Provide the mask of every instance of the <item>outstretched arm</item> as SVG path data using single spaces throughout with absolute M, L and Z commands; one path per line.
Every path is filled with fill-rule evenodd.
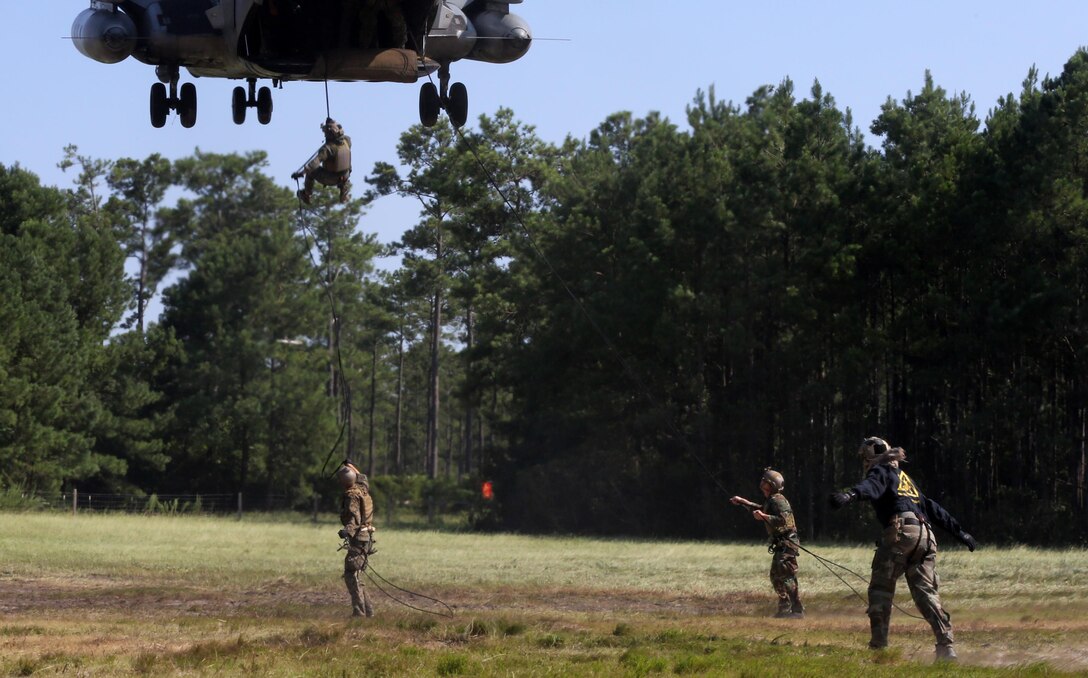
M 966 532 L 960 523 L 937 502 L 922 495 L 921 502 L 923 511 L 930 522 L 938 525 L 948 532 L 967 547 L 972 553 L 977 547 L 977 542 L 970 534 Z
M 760 508 L 760 505 L 756 503 L 739 496 L 735 496 L 730 499 L 730 501 L 732 504 L 744 507 L 750 509 L 756 509 Z

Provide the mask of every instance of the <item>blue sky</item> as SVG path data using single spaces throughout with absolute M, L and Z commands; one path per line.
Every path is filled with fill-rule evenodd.
M 1088 43 L 1088 4 L 1084 0 L 899 2 L 840 0 L 835 2 L 765 1 L 620 2 L 616 0 L 528 0 L 512 8 L 528 20 L 538 38 L 566 38 L 569 42 L 537 42 L 525 58 L 508 66 L 465 62 L 454 64 L 454 78 L 468 84 L 471 101 L 470 125 L 475 116 L 507 105 L 545 139 L 560 142 L 567 134 L 583 138 L 610 113 L 626 109 L 639 116 L 657 110 L 682 125 L 685 107 L 699 90 L 714 86 L 720 99 L 742 101 L 757 87 L 791 77 L 799 94 L 806 94 L 815 78 L 866 131 L 888 95 L 898 99 L 921 86 L 927 68 L 942 87 L 971 94 L 982 117 L 1003 94 L 1018 91 L 1030 66 L 1055 76 L 1078 47 Z M 87 0 L 6 1 L 0 53 L 4 66 L 0 73 L 0 164 L 18 163 L 40 175 L 46 184 L 68 185 L 71 179 L 55 169 L 66 143 L 76 143 L 84 154 L 103 158 L 144 157 L 156 151 L 175 159 L 199 149 L 212 152 L 268 150 L 271 174 L 293 188 L 289 175 L 322 141 L 318 126 L 325 116 L 324 88 L 318 83 L 289 83 L 275 94 L 275 114 L 271 126 L 257 125 L 252 111 L 246 126 L 234 126 L 230 114 L 231 80 L 196 79 L 201 104 L 197 127 L 184 130 L 173 115 L 164 129 L 152 129 L 148 120 L 148 90 L 155 80 L 153 69 L 131 59 L 113 66 L 86 60 L 67 39 L 73 18 L 89 4 Z M 376 160 L 394 161 L 398 135 L 417 120 L 417 85 L 332 83 L 332 111 L 354 139 L 357 185 Z M 389 197 L 373 207 L 360 226 L 388 243 L 415 222 L 417 209 L 410 203 Z

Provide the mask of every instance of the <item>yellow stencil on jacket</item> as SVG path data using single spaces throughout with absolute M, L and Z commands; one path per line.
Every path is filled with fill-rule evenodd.
M 898 496 L 906 497 L 917 503 L 920 495 L 918 490 L 913 482 L 905 472 L 899 472 L 900 481 L 897 490 Z

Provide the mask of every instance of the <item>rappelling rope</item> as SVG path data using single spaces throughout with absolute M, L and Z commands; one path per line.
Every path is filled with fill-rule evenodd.
M 324 275 L 319 277 L 329 303 L 336 334 L 335 350 L 341 389 L 342 406 L 351 409 L 351 392 L 343 365 L 339 336 L 340 328 L 340 318 L 330 284 Z M 371 581 L 378 590 L 397 603 L 414 610 L 439 616 L 454 618 L 454 613 L 451 607 L 441 600 L 403 588 L 386 579 L 371 567 L 368 568 L 385 584 L 410 595 L 435 602 L 446 608 L 446 613 L 438 612 L 414 606 L 396 597 L 374 580 L 369 571 L 364 570 Z M 312 249 L 316 248 L 323 253 L 318 236 L 310 227 L 306 220 L 306 212 L 302 199 L 298 196 L 299 223 L 303 231 L 308 256 L 315 270 L 321 271 L 321 266 L 314 256 Z M 346 415 L 341 423 L 339 433 L 323 464 L 320 476 L 324 475 L 327 465 L 343 439 L 348 420 Z M 296 188 L 300 183 L 296 178 Z M 310 246 L 311 237 L 314 244 Z
M 442 600 L 403 588 L 386 579 L 371 566 L 368 564 L 363 571 L 378 590 L 395 602 L 405 607 L 418 611 L 443 617 L 454 618 L 455 614 L 452 608 Z M 387 585 L 399 591 L 415 597 L 432 601 L 437 603 L 445 608 L 447 612 L 440 612 L 415 606 L 400 599 L 392 594 L 378 583 L 371 574 L 371 573 Z
M 331 119 L 331 111 L 329 89 L 329 85 L 327 77 L 324 81 L 325 98 L 326 104 L 327 115 L 327 119 Z
M 318 276 L 328 301 L 336 335 L 335 340 L 335 353 L 338 370 L 338 379 L 340 387 L 342 414 L 345 409 L 350 413 L 351 401 L 351 391 L 344 368 L 339 337 L 341 319 L 337 309 L 335 298 L 332 292 L 331 285 L 326 276 Z M 315 270 L 320 271 L 321 266 L 314 256 L 313 249 L 316 248 L 323 253 L 318 236 L 310 227 L 306 220 L 306 213 L 300 194 L 301 188 L 296 177 L 296 195 L 298 203 L 299 224 L 303 231 L 307 253 Z M 343 416 L 338 435 L 323 464 L 320 475 L 323 476 L 330 460 L 342 441 L 347 428 L 348 416 Z M 309 246 L 311 237 L 313 241 L 313 247 Z M 330 343 L 335 339 L 330 333 Z

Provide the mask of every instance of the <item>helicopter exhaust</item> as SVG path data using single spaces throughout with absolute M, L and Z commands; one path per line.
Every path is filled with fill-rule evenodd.
M 466 12 L 477 32 L 477 39 L 473 48 L 465 58 L 491 63 L 501 64 L 513 62 L 526 54 L 531 46 L 532 40 L 531 30 L 527 22 L 519 16 L 509 12 L 509 2 L 487 1 L 489 2 L 476 2 L 466 6 Z M 476 10 L 479 5 L 483 6 L 481 10 Z M 514 3 L 522 0 L 509 0 Z
M 464 58 L 498 64 L 507 63 L 517 60 L 526 54 L 532 43 L 531 30 L 527 22 L 519 16 L 509 12 L 509 3 L 522 1 L 499 2 L 493 0 L 477 1 L 460 7 L 448 2 L 443 3 L 427 37 L 426 56 L 440 63 L 450 63 Z
M 91 8 L 85 10 L 77 16 L 72 26 L 72 36 L 73 42 L 78 51 L 88 58 L 107 64 L 119 63 L 132 55 L 136 48 L 138 32 L 135 24 L 131 18 L 117 7 L 111 10 Z

